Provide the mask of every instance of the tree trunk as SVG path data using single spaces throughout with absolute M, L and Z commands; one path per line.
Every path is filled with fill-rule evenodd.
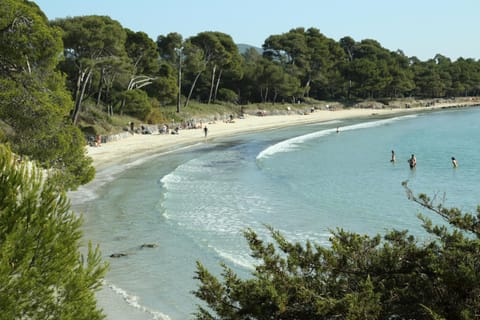
M 305 97 L 309 97 L 310 86 L 311 82 L 311 76 L 310 73 L 307 81 L 305 85 L 304 92 L 303 96 Z
M 111 104 L 109 100 L 111 99 L 109 99 L 110 93 L 110 89 L 108 85 L 107 84 L 105 91 L 105 103 L 111 106 Z
M 213 98 L 213 102 L 215 103 L 217 99 L 218 90 L 221 78 L 222 73 L 222 69 L 221 71 L 220 69 L 219 74 L 217 78 L 214 94 Z
M 119 110 L 119 114 L 122 115 L 123 115 L 123 110 L 125 106 L 126 102 L 125 96 L 122 100 Z
M 215 64 L 212 71 L 211 84 L 210 89 L 209 96 L 207 104 L 210 104 L 212 98 L 214 85 L 215 80 L 216 66 Z
M 105 70 L 103 67 L 101 70 L 101 74 L 99 82 L 98 91 L 97 99 L 96 104 L 97 108 L 99 106 L 101 99 L 103 85 Z
M 348 83 L 348 88 L 347 99 L 350 100 L 351 96 L 352 80 L 349 80 Z
M 75 120 L 79 111 L 80 103 L 79 105 L 78 101 L 80 97 L 80 93 L 81 83 L 84 73 L 82 70 L 79 70 L 78 75 L 76 86 L 75 96 L 74 109 L 72 112 L 71 117 L 72 123 L 74 123 L 77 121 Z
M 191 87 L 187 98 L 185 102 L 184 107 L 187 107 L 189 102 L 195 86 L 197 81 L 200 76 L 202 72 L 201 72 L 197 73 L 197 74 Z
M 91 68 L 87 68 L 84 72 L 80 71 L 81 74 L 77 82 L 77 86 L 75 102 L 74 110 L 72 114 L 72 121 L 75 126 L 77 123 L 79 114 L 81 110 L 83 97 L 84 97 L 85 91 L 90 79 L 92 73 L 92 69 Z
M 182 78 L 182 74 L 181 53 L 181 49 L 180 51 L 178 67 L 178 86 L 177 101 L 177 105 L 176 112 L 178 113 L 180 112 L 181 98 L 181 94 Z
M 267 88 L 266 86 L 264 95 L 263 100 L 263 102 L 266 103 L 268 99 L 268 86 Z

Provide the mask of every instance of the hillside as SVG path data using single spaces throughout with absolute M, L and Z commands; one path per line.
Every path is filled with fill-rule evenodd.
M 264 53 L 263 52 L 263 49 L 258 47 L 246 44 L 237 44 L 237 46 L 241 54 L 244 54 L 248 49 L 253 48 L 260 54 Z

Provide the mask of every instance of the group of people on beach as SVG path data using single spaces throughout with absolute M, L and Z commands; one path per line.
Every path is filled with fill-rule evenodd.
M 407 160 L 411 169 L 413 169 L 416 167 L 417 161 L 416 157 L 413 153 L 410 158 Z M 394 150 L 392 150 L 391 153 L 391 162 L 394 163 L 396 162 L 396 155 Z M 458 167 L 458 163 L 455 157 L 451 157 L 451 161 L 454 168 Z

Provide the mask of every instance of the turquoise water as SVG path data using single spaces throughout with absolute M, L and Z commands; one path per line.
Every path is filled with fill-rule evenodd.
M 194 146 L 175 153 L 163 154 L 110 168 L 99 173 L 96 181 L 71 195 L 75 210 L 84 213 L 86 238 L 100 244 L 106 260 L 112 265 L 104 288 L 99 297 L 101 304 L 110 315 L 109 319 L 119 319 L 112 313 L 119 312 L 127 319 L 189 319 L 198 302 L 190 292 L 198 285 L 193 279 L 196 259 L 217 273 L 219 261 L 224 261 L 243 276 L 247 276 L 254 264 L 242 235 L 245 228 L 252 228 L 263 237 L 268 237 L 265 223 L 279 230 L 290 240 L 303 242 L 308 239 L 328 246 L 329 231 L 338 227 L 359 233 L 376 234 L 393 228 L 406 229 L 421 237 L 425 235 L 416 216 L 422 209 L 407 199 L 401 182 L 407 180 L 414 193 L 424 193 L 445 200 L 446 206 L 456 206 L 472 212 L 480 202 L 480 186 L 478 179 L 480 168 L 480 152 L 478 148 L 480 133 L 480 108 L 473 108 L 405 116 L 390 119 L 346 120 L 242 135 Z M 406 161 L 412 153 L 417 156 L 417 169 L 411 170 Z M 119 252 L 126 253 L 127 257 L 112 259 L 108 255 Z M 139 248 L 144 243 L 159 244 L 156 248 Z M 453 169 L 450 159 L 454 155 L 460 166 Z M 395 150 L 397 159 L 393 165 L 390 161 L 391 150 Z

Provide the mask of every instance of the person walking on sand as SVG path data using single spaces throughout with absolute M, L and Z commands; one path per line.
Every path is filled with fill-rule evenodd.
M 396 161 L 396 157 L 395 152 L 393 149 L 391 152 L 391 158 L 390 162 L 394 163 Z
M 412 154 L 410 159 L 408 161 L 411 169 L 415 168 L 416 166 L 416 158 L 414 154 Z
M 207 126 L 205 126 L 204 129 L 204 134 L 205 138 L 207 138 L 208 130 Z
M 452 164 L 454 168 L 457 168 L 458 167 L 458 163 L 455 157 L 451 157 Z

